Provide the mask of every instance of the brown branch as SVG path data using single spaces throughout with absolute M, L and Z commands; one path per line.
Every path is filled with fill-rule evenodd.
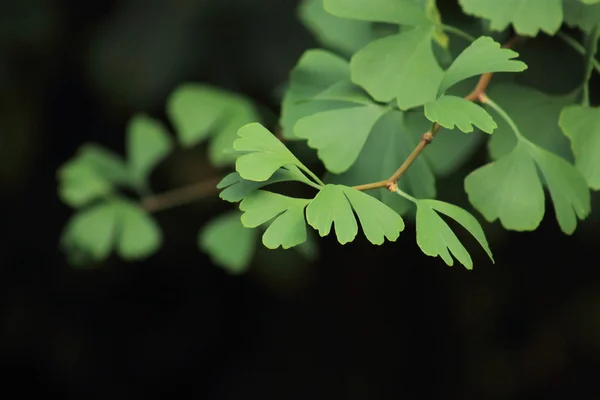
M 396 192 L 398 180 L 402 177 L 424 149 L 432 142 L 435 136 L 442 127 L 436 123 L 431 130 L 423 134 L 420 141 L 402 164 L 391 177 L 386 180 L 360 185 L 354 186 L 354 188 L 361 191 L 374 189 L 385 188 L 392 192 Z M 469 101 L 481 101 L 482 96 L 485 96 L 485 92 L 492 78 L 493 73 L 487 73 L 480 76 L 478 83 L 475 88 L 464 98 Z M 523 38 L 519 36 L 515 36 L 509 40 L 506 44 L 501 47 L 505 48 L 512 48 Z
M 218 193 L 217 185 L 223 177 L 218 177 L 180 188 L 159 194 L 146 197 L 141 200 L 142 207 L 149 213 L 153 213 L 187 204 L 214 194 Z

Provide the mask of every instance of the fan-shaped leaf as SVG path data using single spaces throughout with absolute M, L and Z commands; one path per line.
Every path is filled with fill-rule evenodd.
M 480 106 L 460 97 L 448 95 L 444 95 L 434 101 L 425 104 L 425 115 L 430 121 L 438 123 L 445 128 L 452 129 L 456 126 L 462 131 L 466 133 L 474 132 L 473 125 L 487 133 L 492 133 L 497 126 L 492 117 Z
M 151 216 L 146 213 L 141 207 L 128 201 L 122 200 L 115 203 L 116 210 L 119 220 L 119 227 L 117 241 L 117 252 L 124 260 L 136 260 L 145 258 L 151 255 L 160 247 L 162 239 L 162 234 L 160 228 L 156 223 Z

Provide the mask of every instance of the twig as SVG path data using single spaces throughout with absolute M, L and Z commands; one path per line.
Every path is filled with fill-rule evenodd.
M 155 213 L 164 210 L 187 204 L 214 194 L 218 192 L 216 187 L 222 178 L 223 177 L 218 177 L 187 186 L 176 189 L 159 194 L 143 198 L 141 204 L 144 209 L 150 213 Z
M 420 141 L 402 164 L 391 177 L 386 180 L 360 185 L 354 186 L 355 189 L 363 191 L 382 188 L 386 188 L 392 192 L 396 192 L 398 180 L 402 177 L 424 149 L 432 142 L 435 136 L 442 127 L 436 123 L 431 130 L 423 134 Z M 492 72 L 481 75 L 476 87 L 464 98 L 469 101 L 480 101 L 486 90 L 492 78 Z M 523 38 L 519 36 L 515 36 L 504 45 L 503 48 L 512 48 Z

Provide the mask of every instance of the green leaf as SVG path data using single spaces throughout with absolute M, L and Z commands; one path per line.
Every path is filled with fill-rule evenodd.
M 577 218 L 584 219 L 590 212 L 590 196 L 585 180 L 576 168 L 560 157 L 522 139 L 509 154 L 486 166 L 472 172 L 465 180 L 465 188 L 471 202 L 491 223 L 498 218 L 506 229 L 521 231 L 535 230 L 543 218 L 545 209 L 543 187 L 536 168 L 540 170 L 548 186 L 553 202 L 558 223 L 564 233 L 572 234 L 576 226 Z
M 487 138 L 487 134 L 476 131 L 471 134 L 466 135 L 457 130 L 440 130 L 432 143 L 427 146 L 427 150 L 421 154 L 427 161 L 435 175 L 441 177 L 445 177 L 455 172 L 467 162 L 478 151 L 481 144 Z M 429 129 L 429 128 L 417 132 L 416 140 L 420 139 L 421 135 Z M 435 196 L 423 196 L 417 195 L 417 197 L 423 197 L 430 198 Z M 494 133 L 493 137 L 498 133 Z M 409 189 L 409 193 L 413 193 Z
M 238 95 L 206 85 L 192 84 L 185 84 L 173 91 L 167 102 L 167 113 L 175 128 L 180 142 L 184 147 L 193 147 L 212 135 L 212 139 L 209 149 L 209 156 L 212 163 L 216 166 L 223 166 L 232 163 L 236 158 L 232 146 L 239 128 L 251 122 L 258 121 L 259 117 L 253 105 L 246 99 Z
M 563 0 L 564 14 L 564 19 L 567 24 L 573 27 L 578 27 L 587 32 L 591 31 L 595 25 L 599 24 L 600 18 L 600 4 L 591 1 L 585 2 L 578 0 Z
M 416 228 L 417 232 L 417 242 L 424 254 L 435 257 L 439 256 L 444 260 L 447 265 L 452 266 L 454 261 L 450 253 L 462 264 L 468 269 L 472 269 L 473 263 L 469 253 L 459 240 L 455 234 L 447 224 L 435 211 L 439 212 L 453 219 L 460 224 L 472 234 L 483 248 L 493 262 L 493 257 L 483 230 L 477 220 L 469 213 L 465 210 L 461 208 L 451 204 L 435 200 L 417 200 Z
M 576 98 L 576 93 L 560 96 L 550 95 L 529 87 L 513 84 L 496 84 L 489 90 L 489 94 L 511 117 L 517 125 L 522 134 L 533 143 L 570 161 L 573 157 L 570 148 L 569 141 L 562 133 L 558 124 L 558 118 L 561 110 L 566 106 L 573 103 Z M 496 118 L 498 126 L 488 143 L 488 147 L 491 158 L 495 160 L 507 154 L 515 147 L 517 140 L 508 124 L 502 119 Z
M 132 117 L 128 125 L 127 132 L 127 149 L 129 165 L 136 184 L 144 186 L 150 173 L 154 167 L 166 157 L 172 149 L 172 142 L 163 125 L 158 121 L 141 114 Z
M 94 261 L 100 261 L 106 259 L 111 253 L 116 232 L 117 220 L 116 210 L 113 204 L 109 203 L 103 203 L 78 212 L 73 215 L 68 222 L 61 239 L 62 245 L 67 252 L 81 252 Z
M 160 247 L 162 240 L 162 234 L 160 228 L 156 223 L 152 217 L 136 204 L 123 200 L 115 202 L 118 215 L 120 228 L 118 233 L 117 244 L 117 253 L 124 259 L 129 261 L 143 259 L 153 254 Z
M 306 51 L 301 57 L 291 73 L 289 86 L 283 97 L 280 123 L 283 130 L 283 137 L 290 140 L 297 139 L 294 135 L 294 127 L 298 119 L 323 111 L 351 106 L 356 106 L 351 103 L 336 101 L 308 101 L 341 81 L 346 81 L 350 79 L 350 71 L 348 61 L 330 52 L 319 49 L 312 49 Z
M 545 212 L 543 188 L 537 173 L 535 162 L 528 152 L 528 147 L 526 143 L 519 142 L 515 148 L 505 156 L 493 162 L 470 173 L 465 179 L 465 189 L 471 203 L 485 218 L 489 223 L 499 219 L 505 229 L 520 231 L 531 231 L 536 229 L 542 220 Z
M 60 167 L 57 173 L 59 184 L 58 193 L 62 201 L 72 207 L 81 207 L 96 199 L 101 198 L 113 192 L 116 186 L 131 186 L 131 176 L 127 167 L 120 157 L 108 150 L 93 144 L 86 144 L 81 147 L 76 156 Z
M 241 218 L 242 223 L 245 227 L 254 228 L 273 220 L 263 235 L 263 244 L 270 249 L 275 249 L 281 246 L 284 250 L 298 245 L 306 241 L 307 237 L 304 210 L 306 206 L 310 201 L 306 199 L 297 199 L 266 191 L 258 190 L 245 197 L 240 204 L 240 210 L 244 212 Z
M 454 129 L 454 126 L 466 133 L 473 132 L 475 126 L 483 131 L 487 133 L 492 133 L 497 126 L 492 117 L 480 106 L 463 98 L 448 95 L 444 95 L 436 100 L 425 104 L 425 115 L 430 121 L 439 123 L 442 126 L 449 129 Z
M 352 81 L 361 86 L 376 100 L 380 102 L 388 102 L 396 98 L 399 109 L 404 110 L 422 105 L 435 99 L 436 95 L 443 73 L 435 58 L 432 47 L 433 27 L 429 28 L 416 28 L 409 31 L 375 40 L 354 55 L 351 61 L 351 73 Z
M 376 123 L 388 111 L 386 107 L 371 104 L 369 105 L 321 112 L 301 119 L 296 124 L 295 133 L 297 137 L 308 139 L 308 145 L 312 148 L 317 149 L 319 157 L 323 162 L 328 170 L 334 173 L 341 173 L 350 168 L 360 153 L 371 131 Z
M 535 160 L 544 177 L 550 192 L 554 206 L 557 220 L 563 232 L 569 235 L 574 232 L 577 224 L 577 218 L 583 220 L 588 216 L 591 210 L 591 199 L 587 184 L 583 176 L 570 164 L 560 157 L 536 146 L 530 146 L 530 154 Z
M 325 10 L 334 15 L 339 17 L 365 21 L 383 22 L 414 26 L 428 26 L 432 24 L 432 21 L 428 19 L 422 7 L 418 3 L 413 0 L 324 0 L 324 6 Z
M 520 61 L 511 59 L 518 57 L 518 53 L 509 49 L 501 48 L 501 45 L 490 37 L 482 36 L 468 46 L 454 61 L 444 75 L 438 91 L 438 95 L 443 93 L 457 83 L 468 78 L 486 73 L 495 72 L 519 72 L 526 69 L 527 65 Z
M 340 184 L 351 186 L 389 178 L 417 145 L 421 135 L 432 126 L 423 116 L 421 112 L 403 112 L 392 110 L 383 116 L 374 126 L 359 156 L 350 169 L 339 175 L 332 175 L 327 178 L 330 183 Z M 403 177 L 398 183 L 401 188 L 419 197 L 435 197 L 435 177 L 426 160 L 429 149 L 418 157 Z M 403 214 L 408 209 L 409 203 L 403 198 L 384 189 L 379 189 L 366 192 L 390 207 L 399 214 Z
M 342 185 L 325 185 L 306 208 L 306 218 L 309 224 L 319 232 L 320 236 L 325 236 L 329 234 L 333 223 L 338 241 L 343 244 L 353 241 L 358 232 L 358 226 L 353 211 L 357 214 L 363 228 L 365 235 L 370 242 L 378 245 L 382 244 L 385 237 L 390 241 L 395 241 L 404 227 L 404 222 L 400 216 L 384 204 L 366 194 Z
M 275 172 L 268 180 L 260 182 L 251 181 L 243 179 L 237 172 L 230 173 L 222 179 L 217 186 L 218 189 L 222 189 L 219 195 L 220 198 L 226 201 L 233 203 L 238 202 L 251 193 L 258 189 L 273 183 L 292 181 L 298 181 L 307 182 L 308 180 L 298 169 L 294 167 L 289 169 L 281 169 Z
M 348 55 L 353 54 L 372 40 L 374 36 L 371 28 L 371 24 L 367 22 L 351 20 L 337 17 L 325 11 L 323 7 L 323 0 L 305 0 L 300 3 L 299 12 L 300 19 L 308 29 L 317 39 L 322 44 L 326 47 L 336 50 Z
M 495 0 L 459 0 L 459 3 L 465 13 L 490 20 L 491 22 L 490 29 L 498 31 L 502 31 L 508 27 L 511 22 L 518 34 L 525 36 L 536 36 L 540 30 L 550 35 L 554 35 L 559 29 L 562 23 L 563 17 L 563 12 L 561 0 L 505 0 L 501 1 Z
M 246 271 L 251 263 L 254 252 L 257 231 L 243 226 L 240 220 L 241 214 L 239 211 L 233 211 L 219 216 L 207 223 L 200 232 L 198 238 L 198 244 L 202 251 L 209 255 L 213 263 L 223 268 L 231 274 L 240 274 Z
M 589 187 L 595 190 L 600 190 L 600 108 L 573 105 L 568 107 L 564 108 L 560 116 L 559 124 L 565 134 L 571 141 L 573 151 L 575 155 L 576 162 L 576 166 L 586 179 Z
M 251 123 L 241 128 L 238 133 L 239 138 L 234 143 L 235 150 L 247 153 L 238 157 L 236 161 L 236 170 L 243 179 L 260 182 L 266 181 L 280 168 L 287 166 L 295 166 L 305 171 L 309 171 L 278 139 L 259 123 Z

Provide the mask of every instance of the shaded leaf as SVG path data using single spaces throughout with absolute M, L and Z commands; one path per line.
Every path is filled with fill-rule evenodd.
M 585 31 L 591 31 L 595 25 L 599 24 L 600 18 L 600 4 L 591 1 L 583 2 L 579 0 L 563 0 L 564 14 L 564 19 L 567 24 L 573 27 L 578 27 Z
M 505 0 L 501 1 L 495 0 L 459 0 L 459 3 L 465 13 L 490 20 L 491 22 L 490 28 L 497 31 L 501 31 L 507 28 L 511 23 L 518 34 L 526 36 L 536 36 L 540 30 L 550 35 L 555 34 L 561 26 L 563 18 L 563 12 L 561 0 Z
M 156 223 L 153 218 L 138 205 L 122 199 L 122 201 L 115 202 L 116 211 L 119 219 L 119 227 L 117 241 L 117 252 L 124 260 L 137 260 L 146 258 L 156 252 L 160 246 L 162 241 L 162 234 L 160 228 Z
M 600 108 L 573 105 L 568 107 L 564 108 L 560 116 L 560 126 L 567 137 L 571 140 L 572 146 L 576 161 L 576 166 L 581 172 L 587 181 L 590 188 L 596 190 L 600 190 Z
M 466 133 L 473 132 L 475 126 L 483 131 L 487 133 L 492 133 L 497 126 L 492 117 L 480 106 L 463 98 L 449 95 L 444 95 L 436 100 L 425 104 L 425 115 L 430 121 L 438 123 L 445 128 L 452 129 L 456 126 L 457 128 Z
M 255 248 L 257 231 L 243 226 L 240 220 L 242 214 L 238 211 L 233 211 L 219 216 L 207 223 L 200 232 L 198 238 L 198 244 L 201 249 L 209 255 L 213 263 L 223 268 L 231 274 L 239 274 L 245 272 L 251 263 Z
M 339 17 L 365 21 L 384 22 L 415 26 L 428 26 L 432 24 L 432 21 L 428 19 L 422 7 L 418 3 L 413 0 L 324 0 L 324 9 L 330 13 Z

